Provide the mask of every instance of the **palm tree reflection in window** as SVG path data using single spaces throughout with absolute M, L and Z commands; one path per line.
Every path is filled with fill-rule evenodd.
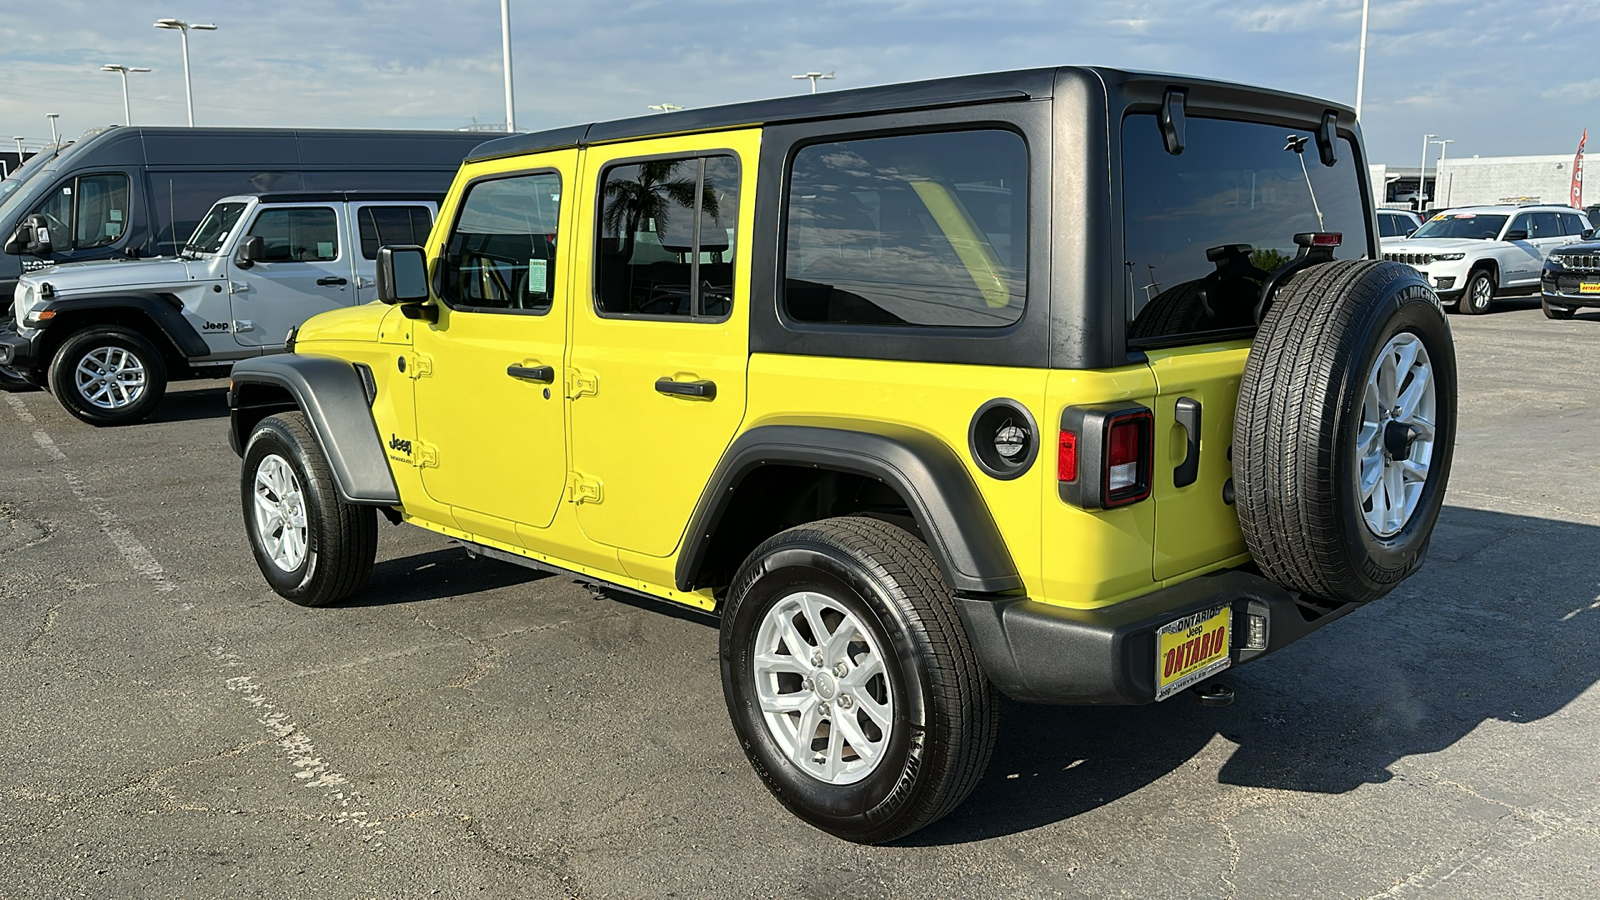
M 696 252 L 696 240 L 699 236 L 704 250 L 713 250 L 713 261 L 720 263 L 721 250 L 726 249 L 726 237 L 719 228 L 700 229 L 712 233 L 697 235 L 696 223 L 715 223 L 720 217 L 718 191 L 711 178 L 706 176 L 703 158 L 648 161 L 614 168 L 607 173 L 602 193 L 602 225 L 605 238 L 600 261 L 600 305 L 605 312 L 656 315 L 694 315 L 694 279 L 701 260 Z

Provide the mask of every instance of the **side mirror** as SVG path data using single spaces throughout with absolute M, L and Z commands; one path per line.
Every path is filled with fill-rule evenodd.
M 1513 230 L 1506 233 L 1504 240 L 1509 242 L 1522 241 L 1528 240 L 1529 236 L 1527 230 Z
M 253 267 L 255 263 L 264 258 L 265 254 L 264 238 L 260 236 L 251 236 L 245 238 L 241 243 L 235 255 L 235 262 L 240 269 L 247 269 Z
M 1585 240 L 1591 240 L 1595 239 L 1600 229 L 1593 228 L 1586 230 L 1581 232 L 1580 237 Z
M 425 252 L 422 247 L 414 245 L 380 247 L 376 262 L 376 290 L 378 299 L 386 304 L 418 304 L 429 300 L 428 277 Z
M 24 255 L 43 256 L 53 252 L 49 223 L 45 216 L 33 215 L 25 218 L 17 227 L 4 246 L 4 252 L 9 255 Z

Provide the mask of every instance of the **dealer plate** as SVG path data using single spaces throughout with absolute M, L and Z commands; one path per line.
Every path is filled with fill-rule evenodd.
M 1159 701 L 1178 693 L 1231 666 L 1230 647 L 1231 609 L 1226 605 L 1193 614 L 1163 626 L 1157 631 L 1156 686 L 1155 700 Z
M 1579 294 L 1600 294 L 1600 281 L 1582 281 L 1579 285 Z

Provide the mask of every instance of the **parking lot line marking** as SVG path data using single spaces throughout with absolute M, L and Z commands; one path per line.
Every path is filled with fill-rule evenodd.
M 357 796 L 342 789 L 349 779 L 322 760 L 312 739 L 268 698 L 252 675 L 225 677 L 224 688 L 258 711 L 257 721 L 275 737 L 302 787 L 319 789 L 342 808 L 333 821 L 334 826 L 352 825 L 364 833 L 362 839 L 381 847 L 381 841 L 371 841 L 374 837 L 385 834 L 380 821 L 370 821 L 367 812 L 349 809 Z M 63 465 L 62 474 L 73 496 L 89 511 L 104 534 L 135 573 L 148 579 L 160 593 L 176 592 L 180 586 L 170 578 L 158 560 L 107 505 L 104 498 L 94 496 L 84 478 Z M 6 394 L 7 403 L 22 422 L 31 428 L 34 441 L 51 460 L 61 465 L 70 461 L 17 396 Z M 245 665 L 244 661 L 221 645 L 210 648 L 209 656 L 221 675 Z

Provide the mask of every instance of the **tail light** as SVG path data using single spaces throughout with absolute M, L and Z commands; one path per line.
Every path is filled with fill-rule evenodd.
M 1088 509 L 1109 509 L 1141 501 L 1150 495 L 1153 454 L 1153 417 L 1149 408 L 1134 404 L 1097 404 L 1070 407 L 1063 411 L 1058 442 L 1058 489 L 1063 501 Z

